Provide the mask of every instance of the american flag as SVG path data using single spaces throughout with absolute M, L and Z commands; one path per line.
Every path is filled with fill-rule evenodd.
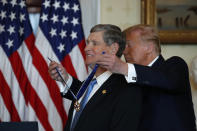
M 24 0 L 1 0 L 0 3 L 0 122 L 7 121 L 38 121 L 40 131 L 45 130 L 62 130 L 65 125 L 67 118 L 68 101 L 63 100 L 60 95 L 60 91 L 58 85 L 61 84 L 53 80 L 52 80 L 48 73 L 48 64 L 49 62 L 48 57 L 62 64 L 71 75 L 81 80 L 83 80 L 87 75 L 87 69 L 84 63 L 84 51 L 85 44 L 81 21 L 81 15 L 80 6 L 78 0 L 43 0 L 38 30 L 36 36 L 34 36 L 32 30 L 29 19 L 28 14 Z

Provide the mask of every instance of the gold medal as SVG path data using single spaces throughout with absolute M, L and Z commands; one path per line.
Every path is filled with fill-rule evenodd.
M 79 111 L 80 109 L 80 103 L 76 100 L 75 104 L 74 102 L 74 107 L 76 111 Z

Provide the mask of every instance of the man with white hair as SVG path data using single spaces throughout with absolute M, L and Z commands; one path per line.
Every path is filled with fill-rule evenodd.
M 124 74 L 128 83 L 132 83 L 137 85 L 141 87 L 143 95 L 143 110 L 142 117 L 140 125 L 140 131 L 196 131 L 195 118 L 191 94 L 191 89 L 189 79 L 188 67 L 185 61 L 181 57 L 174 56 L 166 60 L 165 61 L 161 54 L 160 41 L 157 31 L 152 27 L 148 25 L 135 25 L 125 30 L 127 44 L 125 49 L 123 53 L 127 62 L 121 60 L 115 56 L 110 54 L 104 54 L 97 63 L 101 66 L 115 73 Z

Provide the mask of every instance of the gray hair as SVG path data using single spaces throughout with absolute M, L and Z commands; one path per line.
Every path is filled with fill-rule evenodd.
M 122 54 L 125 48 L 125 40 L 120 28 L 117 26 L 109 24 L 99 24 L 93 27 L 92 28 L 90 31 L 90 33 L 103 31 L 104 32 L 103 35 L 103 39 L 105 43 L 109 46 L 113 44 L 113 43 L 117 43 L 119 46 L 118 52 L 115 54 L 119 57 L 121 57 Z

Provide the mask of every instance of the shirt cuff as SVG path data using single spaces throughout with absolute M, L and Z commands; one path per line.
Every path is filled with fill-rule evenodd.
M 66 85 L 64 85 L 60 82 L 58 82 L 58 87 L 59 85 L 60 92 L 64 94 L 67 93 L 68 89 L 71 87 L 73 80 L 73 79 L 68 73 L 68 79 L 66 83 Z
M 133 64 L 127 63 L 128 65 L 128 74 L 129 75 L 125 76 L 126 81 L 129 83 L 132 82 L 130 83 L 135 83 L 137 80 L 137 76 L 135 68 Z

